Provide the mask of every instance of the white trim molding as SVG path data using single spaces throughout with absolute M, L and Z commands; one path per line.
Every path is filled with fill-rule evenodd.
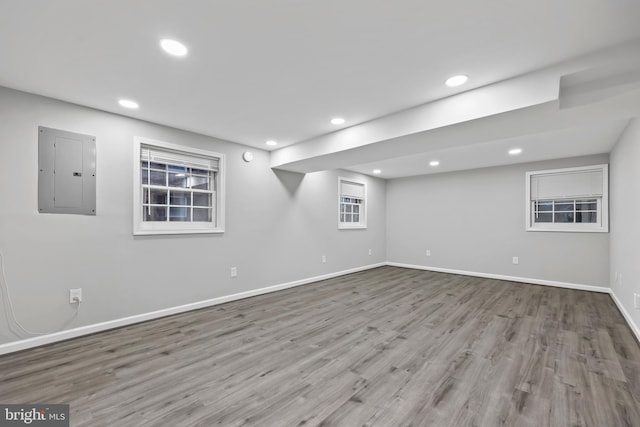
M 226 171 L 225 154 L 156 140 L 135 135 L 133 142 L 133 235 L 159 235 L 182 234 L 225 233 L 225 177 Z M 194 167 L 205 169 L 211 173 L 215 170 L 216 178 L 206 193 L 196 189 L 161 186 L 161 190 L 177 190 L 181 192 L 199 192 L 211 195 L 212 201 L 208 207 L 213 210 L 210 221 L 194 222 L 188 221 L 162 222 L 144 221 L 143 217 L 142 178 L 141 154 L 146 151 L 147 161 L 152 162 L 149 150 L 154 151 L 164 157 L 161 163 L 165 164 L 188 165 L 189 168 Z M 215 160 L 217 166 L 213 167 L 208 163 Z M 170 206 L 169 197 L 163 205 Z M 148 200 L 149 207 L 153 201 Z M 151 188 L 149 181 L 147 185 Z
M 366 182 L 347 178 L 340 176 L 338 178 L 338 230 L 361 229 L 367 229 L 367 212 L 368 208 L 367 191 L 367 186 Z M 353 209 L 358 208 L 359 222 L 342 221 L 342 216 L 350 215 L 354 212 L 343 212 L 342 209 L 343 204 Z M 361 204 L 342 203 L 343 197 L 360 200 Z
M 597 292 L 609 294 L 620 311 L 636 338 L 640 343 L 640 330 L 610 287 L 588 285 L 511 276 L 426 266 L 393 262 L 381 262 L 327 274 L 234 294 L 196 302 L 94 324 L 32 338 L 25 339 L 0 345 L 0 355 L 11 353 L 104 331 L 164 317 L 260 295 L 278 291 L 362 271 L 384 266 L 390 266 L 485 278 L 530 284 Z
M 501 280 L 523 283 L 572 289 L 606 293 L 611 293 L 611 288 L 604 286 L 598 286 L 578 284 L 563 282 L 529 278 L 511 276 L 487 273 L 475 272 L 443 268 L 391 262 L 387 262 L 387 265 L 391 266 L 414 269 L 461 275 Z
M 637 340 L 640 344 L 640 328 L 634 321 L 624 306 L 610 287 L 604 286 L 598 286 L 570 283 L 530 278 L 526 278 L 486 273 L 474 272 L 459 270 L 410 264 L 391 262 L 387 262 L 386 265 L 398 267 L 461 275 L 485 278 L 509 281 L 523 283 L 579 290 L 603 293 L 609 294 Z
M 542 232 L 609 232 L 608 171 L 608 164 L 600 164 L 596 165 L 537 171 L 526 171 L 525 194 L 525 231 Z M 565 202 L 577 202 L 586 199 L 594 199 L 597 204 L 597 223 L 549 223 L 545 222 L 537 223 L 533 221 L 534 208 L 532 206 L 534 202 L 545 201 L 550 203 Z M 576 185 L 574 181 L 570 181 L 549 192 L 548 188 L 545 195 L 539 193 L 540 183 L 535 185 L 537 191 L 533 192 L 534 178 L 553 177 L 567 180 L 572 176 L 582 176 L 586 177 Z M 551 211 L 542 213 L 553 215 Z M 554 184 L 547 184 L 548 187 Z
M 383 262 L 327 274 L 243 292 L 159 310 L 75 328 L 41 336 L 16 341 L 0 345 L 0 355 L 11 353 L 95 333 L 126 326 L 146 321 L 230 302 L 316 282 L 344 275 L 384 266 L 387 264 Z
M 637 341 L 640 343 L 640 327 L 635 323 L 630 315 L 625 308 L 616 295 L 612 290 L 610 293 L 612 299 L 622 314 L 627 323 L 632 331 L 635 335 Z

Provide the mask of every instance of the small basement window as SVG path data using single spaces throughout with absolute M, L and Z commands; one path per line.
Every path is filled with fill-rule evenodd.
M 224 155 L 208 151 L 173 144 L 136 137 L 134 147 L 134 235 L 155 234 L 217 233 L 224 231 Z
M 366 228 L 366 187 L 365 183 L 348 180 L 339 176 L 339 199 L 338 204 L 339 208 L 338 217 L 339 217 L 338 228 L 343 229 Z
M 608 232 L 608 164 L 592 166 L 530 172 L 526 173 L 527 207 L 526 211 L 527 231 L 534 231 L 604 232 Z

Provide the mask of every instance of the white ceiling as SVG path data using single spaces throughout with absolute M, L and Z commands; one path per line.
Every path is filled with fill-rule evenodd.
M 555 158 L 565 158 L 610 152 L 628 121 L 626 120 L 612 120 L 551 132 L 545 132 L 504 139 L 493 140 L 483 144 L 467 145 L 435 150 L 423 153 L 383 160 L 372 163 L 358 165 L 349 169 L 369 175 L 373 169 L 385 170 L 385 178 L 393 178 L 478 168 L 544 160 Z M 508 151 L 514 148 L 522 149 L 524 154 L 512 156 Z M 430 161 L 437 161 L 441 164 L 435 166 L 429 166 Z
M 184 129 L 264 149 L 266 139 L 277 139 L 279 152 L 294 144 L 305 144 L 331 132 L 370 121 L 440 99 L 560 64 L 640 37 L 640 2 L 633 0 L 540 0 L 532 3 L 509 0 L 464 1 L 386 0 L 186 0 L 113 0 L 102 2 L 79 0 L 0 0 L 0 85 Z M 424 148 L 410 153 L 376 148 L 373 139 L 369 150 L 377 155 L 362 155 L 363 161 L 335 162 L 340 166 L 367 173 L 375 166 L 387 170 L 381 175 L 386 178 L 432 172 L 423 161 L 435 156 L 443 159 L 441 171 L 583 154 L 610 149 L 626 122 L 619 114 L 594 124 L 591 118 L 560 130 L 514 135 L 515 140 L 484 141 L 483 147 Z M 158 46 L 160 38 L 176 38 L 187 45 L 190 53 L 184 58 L 168 57 Z M 516 142 L 527 147 L 540 140 L 535 156 L 505 159 L 501 150 Z M 469 84 L 454 90 L 443 85 L 444 79 L 460 72 L 470 76 Z M 141 105 L 139 111 L 124 110 L 116 103 L 120 97 L 134 99 Z M 328 122 L 335 115 L 348 121 L 338 128 Z M 566 145 L 577 138 L 593 143 Z M 493 150 L 501 154 L 501 161 L 491 161 Z M 450 154 L 460 164 L 444 163 Z

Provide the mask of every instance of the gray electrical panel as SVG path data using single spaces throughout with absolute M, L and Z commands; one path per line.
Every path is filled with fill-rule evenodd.
M 38 161 L 39 170 L 38 189 L 38 208 L 40 213 L 54 213 L 96 215 L 96 137 L 44 127 L 39 127 L 38 150 L 39 154 Z

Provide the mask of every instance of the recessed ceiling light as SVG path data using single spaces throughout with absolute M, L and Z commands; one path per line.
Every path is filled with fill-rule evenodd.
M 432 161 L 428 164 L 433 167 L 434 167 L 439 165 L 440 163 L 439 161 L 435 160 L 433 161 Z
M 121 99 L 117 102 L 119 102 L 119 105 L 125 108 L 132 109 L 138 109 L 139 107 L 138 103 L 137 103 L 134 101 L 125 99 Z
M 464 75 L 456 75 L 451 77 L 446 80 L 445 84 L 450 87 L 454 87 L 459 86 L 467 82 L 468 78 L 468 76 Z
M 511 155 L 517 155 L 521 153 L 522 153 L 522 149 L 519 148 L 515 148 L 508 151 L 510 152 L 507 152 Z
M 267 142 L 266 140 L 266 145 L 272 146 L 276 146 L 277 144 L 278 143 L 274 140 L 268 140 Z
M 172 55 L 177 56 L 183 56 L 187 54 L 188 50 L 185 45 L 175 40 L 169 39 L 163 39 L 160 41 L 160 45 L 164 51 Z
M 345 119 L 336 117 L 336 118 L 331 119 L 331 123 L 335 125 L 340 125 L 345 123 Z
M 374 169 L 372 172 L 375 174 L 381 174 L 382 171 L 379 169 Z

